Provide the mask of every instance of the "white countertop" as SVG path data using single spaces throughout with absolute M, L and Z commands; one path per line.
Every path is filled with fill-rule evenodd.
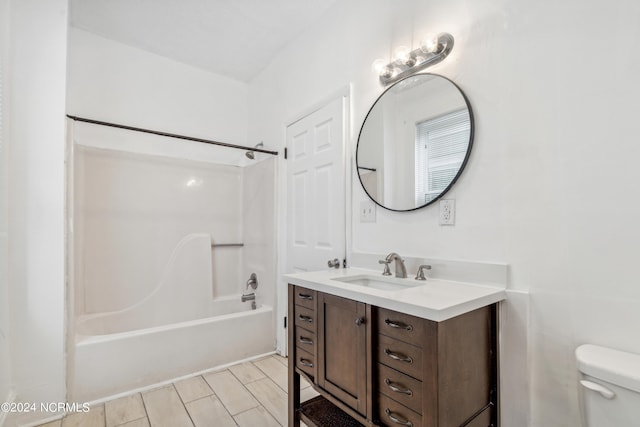
M 382 290 L 354 284 L 338 281 L 331 279 L 348 276 L 363 275 L 381 276 L 380 271 L 357 268 L 348 268 L 289 274 L 283 276 L 289 283 L 322 292 L 409 314 L 434 321 L 442 321 L 506 299 L 505 288 L 429 278 L 419 286 L 398 290 Z M 413 277 L 403 279 L 415 284 Z

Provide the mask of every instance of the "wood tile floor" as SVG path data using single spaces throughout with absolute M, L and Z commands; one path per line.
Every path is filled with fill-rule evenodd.
M 91 408 L 90 412 L 69 414 L 62 419 L 38 427 L 210 427 L 238 426 L 243 427 L 278 427 L 287 425 L 287 359 L 276 355 L 232 366 L 225 370 L 217 371 L 179 381 L 172 384 L 113 400 Z M 308 399 L 318 394 L 303 379 L 301 394 L 302 401 Z

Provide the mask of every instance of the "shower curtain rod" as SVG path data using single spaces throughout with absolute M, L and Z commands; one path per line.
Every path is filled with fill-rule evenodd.
M 199 138 L 164 132 L 141 128 L 95 120 L 86 118 L 79 117 L 67 114 L 66 117 L 72 120 L 92 124 L 116 128 L 138 132 L 147 133 L 167 137 L 192 141 L 215 145 L 244 150 L 257 152 L 274 155 L 278 155 L 278 151 L 272 151 L 258 148 L 239 145 L 216 141 Z

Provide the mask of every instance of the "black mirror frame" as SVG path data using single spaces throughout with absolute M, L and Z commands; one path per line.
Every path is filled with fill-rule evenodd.
M 471 154 L 474 138 L 474 128 L 475 130 L 473 110 L 466 95 L 457 84 L 447 77 L 438 74 L 430 73 L 418 73 L 406 77 L 398 81 L 386 88 L 373 104 L 367 113 L 360 128 L 356 149 L 356 170 L 360 184 L 364 191 L 370 199 L 379 206 L 390 211 L 399 212 L 408 212 L 424 208 L 433 204 L 440 199 L 451 189 L 462 173 L 465 168 Z M 388 91 L 405 80 L 421 75 L 425 75 L 436 76 L 444 79 L 453 85 L 459 92 L 462 96 L 469 112 L 470 128 L 469 142 L 464 159 L 458 171 L 455 176 L 446 188 L 436 197 L 427 203 L 410 209 L 394 209 L 383 205 L 376 200 L 369 194 L 362 181 L 358 165 L 358 150 L 360 146 L 360 140 L 363 129 L 371 112 L 377 104 Z

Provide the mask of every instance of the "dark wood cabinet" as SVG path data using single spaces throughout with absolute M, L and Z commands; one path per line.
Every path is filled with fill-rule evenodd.
M 366 321 L 365 304 L 360 302 L 323 293 L 318 294 L 318 385 L 362 415 L 366 416 L 367 402 L 367 363 L 366 332 L 367 328 Z
M 376 424 L 394 427 L 398 425 L 456 427 L 482 421 L 475 418 L 486 410 L 485 418 L 493 416 L 485 426 L 497 425 L 495 407 L 497 368 L 495 357 L 495 307 L 484 307 L 441 322 L 435 322 L 381 308 L 374 307 L 372 311 L 376 328 L 374 336 L 375 360 L 373 374 L 378 394 L 374 396 L 375 416 L 373 420 Z
M 334 425 L 346 426 L 375 425 L 393 427 L 449 427 L 470 426 L 497 427 L 497 369 L 496 306 L 487 306 L 441 322 L 436 322 L 325 293 L 289 285 L 289 317 L 294 319 L 289 330 L 289 354 L 294 363 L 289 363 L 289 426 L 298 427 L 301 419 L 311 426 Z M 300 375 L 306 376 L 321 396 L 306 402 L 300 402 Z

